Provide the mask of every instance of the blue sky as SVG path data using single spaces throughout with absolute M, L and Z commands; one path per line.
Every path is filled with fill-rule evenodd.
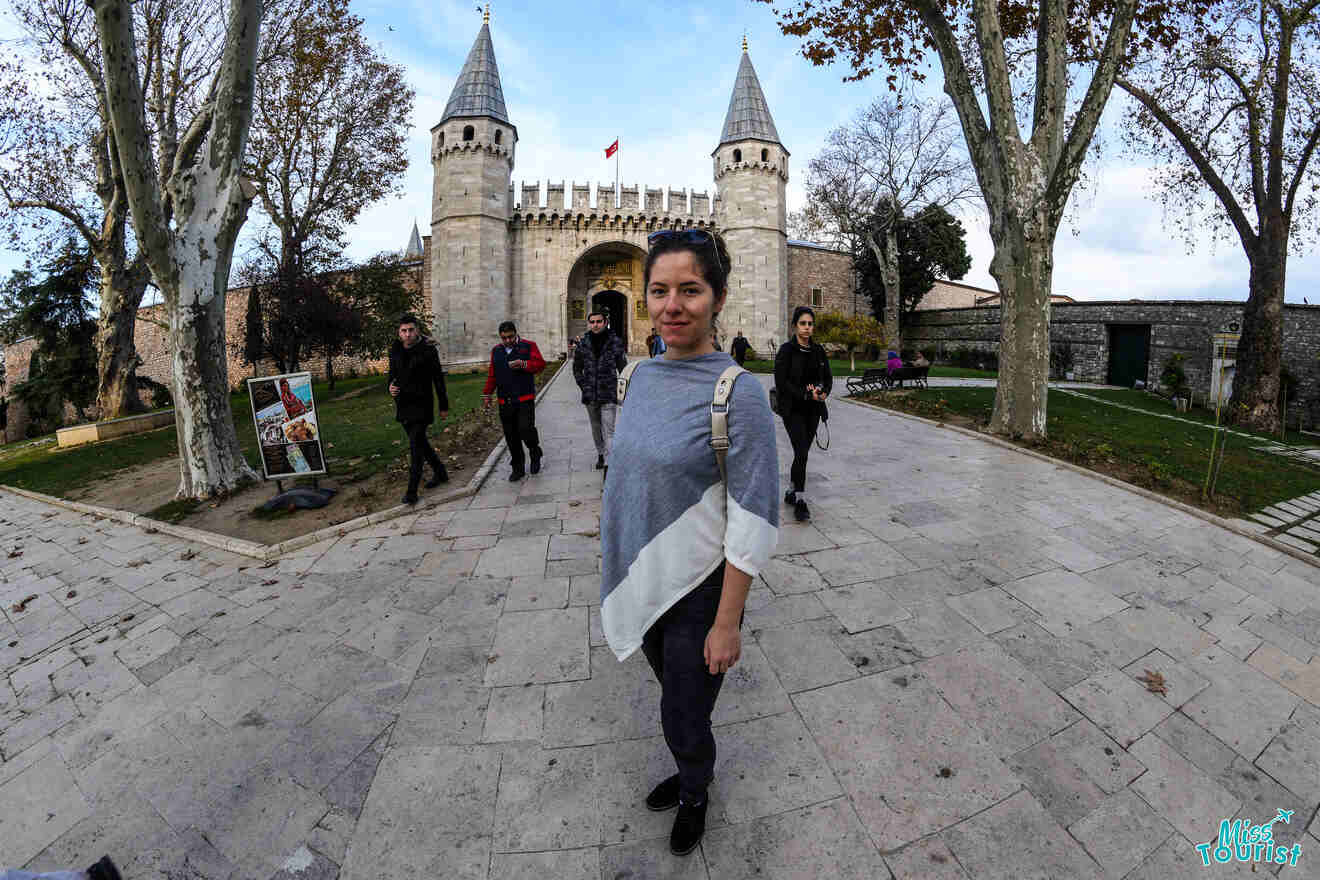
M 882 78 L 845 84 L 843 66 L 815 67 L 800 56 L 798 40 L 779 34 L 771 6 L 744 0 L 639 4 L 586 0 L 558 3 L 505 0 L 492 6 L 492 34 L 510 118 L 519 131 L 514 181 L 614 183 L 615 162 L 604 158 L 604 147 L 620 136 L 622 183 L 713 192 L 710 155 L 719 137 L 746 30 L 754 63 L 784 145 L 790 150 L 789 210 L 802 204 L 802 172 L 829 132 L 882 91 Z M 1141 298 L 1245 300 L 1248 273 L 1245 258 L 1235 240 L 1202 240 L 1190 252 L 1150 194 L 1148 162 L 1121 154 L 1116 125 L 1124 106 L 1116 92 L 1102 129 L 1110 148 L 1088 167 L 1092 184 L 1074 194 L 1071 215 L 1056 241 L 1054 290 L 1080 299 Z M 352 4 L 387 57 L 405 66 L 417 94 L 405 195 L 370 208 L 351 231 L 350 256 L 357 258 L 405 246 L 413 221 L 427 234 L 430 208 L 429 130 L 437 121 L 482 20 L 475 0 L 373 0 Z M 963 213 L 974 264 L 964 282 L 994 288 L 987 269 L 992 251 L 980 205 Z M 1320 258 L 1312 254 L 1290 260 L 1287 301 L 1320 303 Z M 22 262 L 22 254 L 0 250 L 0 273 Z M 925 90 L 936 97 L 941 84 L 936 73 Z

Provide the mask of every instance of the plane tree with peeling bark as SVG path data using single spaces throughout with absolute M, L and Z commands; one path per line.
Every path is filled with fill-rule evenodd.
M 137 241 L 164 302 L 180 458 L 179 498 L 204 498 L 232 491 L 256 476 L 240 451 L 229 400 L 228 356 L 225 334 L 225 297 L 235 241 L 256 191 L 241 173 L 251 115 L 263 9 L 261 0 L 231 0 L 219 47 L 219 63 L 191 120 L 180 119 L 178 104 L 161 100 L 150 70 L 140 70 L 136 21 L 130 0 L 91 0 L 100 46 L 108 110 Z M 198 28 L 199 23 L 173 19 L 170 23 Z
M 1287 3 L 1274 0 L 1225 0 L 1211 16 L 1182 14 L 1179 23 L 1184 39 L 1172 47 L 1142 53 L 1116 81 L 1135 101 L 1125 131 L 1131 144 L 1164 160 L 1157 181 L 1167 210 L 1192 238 L 1202 232 L 1207 199 L 1218 230 L 1237 237 L 1249 263 L 1249 283 L 1228 417 L 1258 431 L 1277 431 L 1282 370 L 1283 310 L 1288 254 L 1316 241 L 1320 179 L 1315 152 L 1320 144 L 1320 0 Z
M 901 76 L 923 79 L 925 52 L 934 49 L 941 66 L 945 90 L 956 110 L 988 214 L 994 255 L 989 269 L 1001 292 L 1000 370 L 990 428 L 997 433 L 1034 440 L 1046 436 L 1049 322 L 1054 240 L 1121 63 L 1133 46 L 1170 45 L 1176 38 L 1167 3 L 1159 0 L 970 0 L 794 0 L 776 7 L 781 30 L 804 39 L 803 54 L 818 65 L 843 57 L 852 69 L 847 79 L 863 79 L 884 64 L 891 89 Z
M 949 208 L 975 195 L 971 167 L 962 148 L 954 111 L 948 102 L 928 102 L 882 97 L 858 113 L 851 121 L 830 131 L 823 150 L 809 162 L 805 187 L 809 209 L 829 219 L 852 244 L 854 253 L 865 247 L 877 262 L 887 295 L 883 314 L 885 347 L 901 350 L 900 324 L 901 282 L 898 235 L 903 220 L 928 207 Z

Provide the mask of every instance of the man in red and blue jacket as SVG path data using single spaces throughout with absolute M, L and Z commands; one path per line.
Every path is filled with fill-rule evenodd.
M 513 321 L 505 321 L 498 326 L 501 342 L 492 349 L 488 377 L 483 390 L 486 407 L 491 405 L 493 391 L 498 398 L 500 418 L 512 464 L 511 482 L 521 480 L 524 475 L 524 444 L 530 455 L 530 473 L 539 473 L 543 453 L 535 425 L 534 405 L 536 392 L 534 376 L 546 366 L 535 342 L 519 338 Z

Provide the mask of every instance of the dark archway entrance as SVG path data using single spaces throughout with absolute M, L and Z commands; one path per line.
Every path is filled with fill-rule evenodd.
M 609 328 L 623 341 L 625 351 L 627 350 L 628 336 L 628 318 L 626 298 L 619 291 L 607 291 L 597 292 L 592 298 L 592 309 L 602 311 L 607 315 Z

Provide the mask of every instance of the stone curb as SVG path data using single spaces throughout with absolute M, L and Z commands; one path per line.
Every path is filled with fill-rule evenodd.
M 417 505 L 398 505 L 368 514 L 272 545 L 266 545 L 202 530 L 163 522 L 142 515 L 107 507 L 85 504 L 10 486 L 0 485 L 0 490 L 65 509 L 138 527 L 150 533 L 159 533 L 265 561 L 276 559 L 285 554 L 329 538 L 342 537 L 354 531 L 474 495 L 481 489 L 507 449 L 507 443 L 501 438 L 464 488 L 425 500 Z M 567 368 L 566 362 L 537 394 L 536 403 L 540 401 Z
M 837 400 L 883 412 L 891 415 L 962 434 L 980 441 L 1029 456 L 1081 475 L 1124 490 L 1175 509 L 1249 539 L 1320 569 L 1320 558 L 1241 526 L 1232 521 L 1144 488 L 1020 446 L 994 436 L 869 403 L 841 396 Z

